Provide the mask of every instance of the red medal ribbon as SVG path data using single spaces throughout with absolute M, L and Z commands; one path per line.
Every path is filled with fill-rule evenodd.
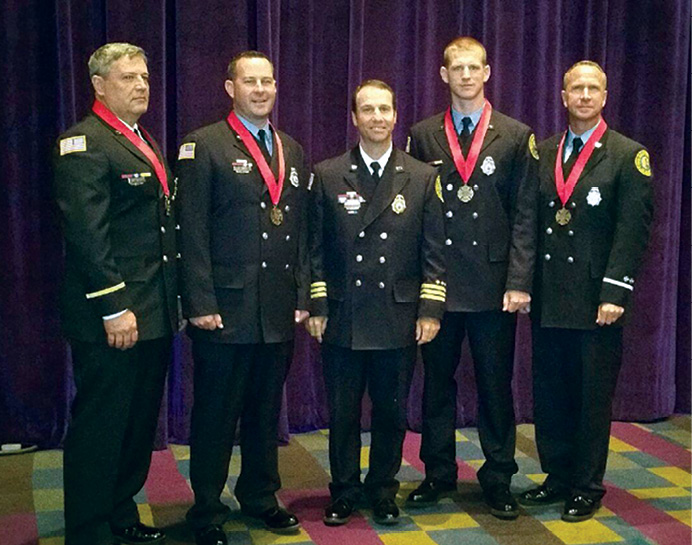
M 112 128 L 118 131 L 145 156 L 154 169 L 156 175 L 163 189 L 165 196 L 170 194 L 167 178 L 167 172 L 162 162 L 152 148 L 144 141 L 99 100 L 95 100 L 92 109 L 93 113 Z M 152 140 L 144 129 L 140 127 L 145 137 L 154 145 Z
M 567 133 L 563 134 L 558 149 L 555 166 L 555 182 L 558 195 L 564 207 L 571 196 L 580 176 L 583 171 L 595 148 L 596 143 L 600 140 L 607 128 L 606 120 L 602 119 L 597 127 L 582 149 L 576 161 L 573 166 L 566 183 L 565 183 L 563 169 L 563 148 Z
M 468 154 L 468 159 L 465 159 L 459 143 L 457 134 L 452 121 L 451 106 L 445 115 L 444 122 L 444 127 L 447 139 L 456 168 L 462 179 L 464 184 L 468 183 L 477 162 L 484 139 L 488 129 L 492 110 L 492 106 L 486 98 L 484 105 L 483 111 L 470 148 Z
M 281 197 L 285 175 L 285 167 L 282 143 L 277 130 L 274 131 L 275 142 L 278 156 L 279 170 L 279 178 L 277 183 L 276 178 L 259 147 L 255 138 L 238 118 L 234 111 L 231 111 L 227 118 L 227 121 L 231 128 L 237 133 L 255 161 L 265 183 L 268 188 L 273 205 L 277 205 Z

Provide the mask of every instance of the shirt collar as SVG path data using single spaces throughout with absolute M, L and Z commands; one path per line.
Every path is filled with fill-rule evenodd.
M 374 159 L 367 154 L 363 148 L 361 143 L 359 143 L 359 149 L 362 157 L 371 175 L 373 173 L 373 169 L 370 167 L 371 163 L 376 161 L 380 166 L 380 175 L 383 173 L 386 166 L 392 153 L 393 149 L 393 144 L 390 142 L 389 148 L 387 150 L 379 159 Z
M 455 128 L 458 135 L 463 128 L 462 119 L 465 117 L 469 117 L 471 120 L 471 124 L 469 128 L 470 131 L 473 131 L 479 121 L 483 111 L 483 105 L 482 107 L 473 112 L 469 114 L 465 114 L 457 111 L 452 107 L 452 115 Z
M 586 144 L 591 136 L 598 127 L 600 125 L 601 121 L 594 126 L 580 135 L 576 135 L 569 126 L 566 141 L 566 145 L 571 151 L 572 147 L 574 138 L 579 137 L 582 141 L 582 146 L 586 145 Z
M 266 119 L 263 126 L 257 126 L 236 112 L 236 115 L 238 118 L 253 136 L 257 139 L 259 130 L 265 130 L 267 138 L 271 137 L 271 131 L 269 127 L 269 123 Z
M 138 125 L 135 121 L 134 125 L 131 125 L 125 121 L 119 118 L 118 118 L 125 126 L 131 130 L 136 133 L 136 132 L 138 129 Z

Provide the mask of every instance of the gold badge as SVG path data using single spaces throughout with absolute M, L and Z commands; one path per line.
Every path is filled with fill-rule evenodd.
M 276 206 L 273 206 L 273 207 L 270 212 L 270 219 L 272 223 L 276 226 L 280 226 L 283 222 L 283 214 L 281 210 Z
M 469 186 L 465 184 L 460 187 L 457 193 L 459 200 L 464 203 L 468 203 L 473 199 L 474 195 L 474 189 Z
M 83 152 L 87 150 L 86 139 L 86 135 L 81 135 L 79 136 L 71 137 L 60 140 L 60 155 L 63 156 L 72 153 L 79 152 Z
M 559 209 L 556 213 L 555 217 L 556 221 L 559 225 L 564 226 L 568 224 L 571 220 L 571 215 L 570 211 L 563 207 Z
M 539 154 L 537 148 L 535 134 L 532 133 L 529 138 L 528 144 L 531 155 L 537 160 L 539 159 Z
M 645 176 L 649 177 L 652 173 L 650 163 L 650 158 L 649 153 L 645 150 L 640 150 L 637 154 L 634 161 L 636 167 L 639 172 Z
M 403 213 L 406 208 L 406 204 L 405 199 L 402 194 L 397 194 L 391 206 L 394 213 L 399 214 Z
M 442 192 L 441 181 L 440 175 L 439 174 L 436 178 L 435 183 L 435 191 L 437 196 L 440 201 L 444 203 L 444 200 Z

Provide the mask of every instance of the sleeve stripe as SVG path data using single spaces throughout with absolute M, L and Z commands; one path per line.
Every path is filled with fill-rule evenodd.
M 328 297 L 327 296 L 327 292 L 325 291 L 323 292 L 321 292 L 311 293 L 311 299 L 324 298 Z
M 326 282 L 324 281 L 320 281 L 316 282 L 313 282 L 311 285 L 312 288 L 321 287 L 326 287 Z
M 608 283 L 633 291 L 634 287 L 628 284 L 610 278 L 604 277 L 602 282 Z
M 423 283 L 420 285 L 427 287 L 446 287 L 446 283 L 444 282 L 439 281 L 436 283 Z
M 116 285 L 102 290 L 86 294 L 86 298 L 89 299 L 97 298 L 114 292 L 125 288 L 126 286 L 125 282 L 122 282 Z
M 446 288 L 442 287 L 427 287 L 423 286 L 422 288 L 421 286 L 421 292 L 425 292 L 436 293 L 442 295 L 446 294 Z
M 423 293 L 420 297 L 422 299 L 426 299 L 433 300 L 441 302 L 446 302 L 446 298 L 442 296 L 427 294 Z

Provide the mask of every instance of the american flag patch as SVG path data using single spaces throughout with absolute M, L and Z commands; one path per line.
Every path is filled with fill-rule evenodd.
M 178 160 L 189 159 L 195 159 L 195 149 L 196 143 L 185 143 L 180 146 Z
M 81 135 L 79 136 L 65 138 L 60 141 L 60 155 L 63 156 L 70 153 L 78 152 L 82 152 L 87 150 L 86 141 L 86 135 Z

